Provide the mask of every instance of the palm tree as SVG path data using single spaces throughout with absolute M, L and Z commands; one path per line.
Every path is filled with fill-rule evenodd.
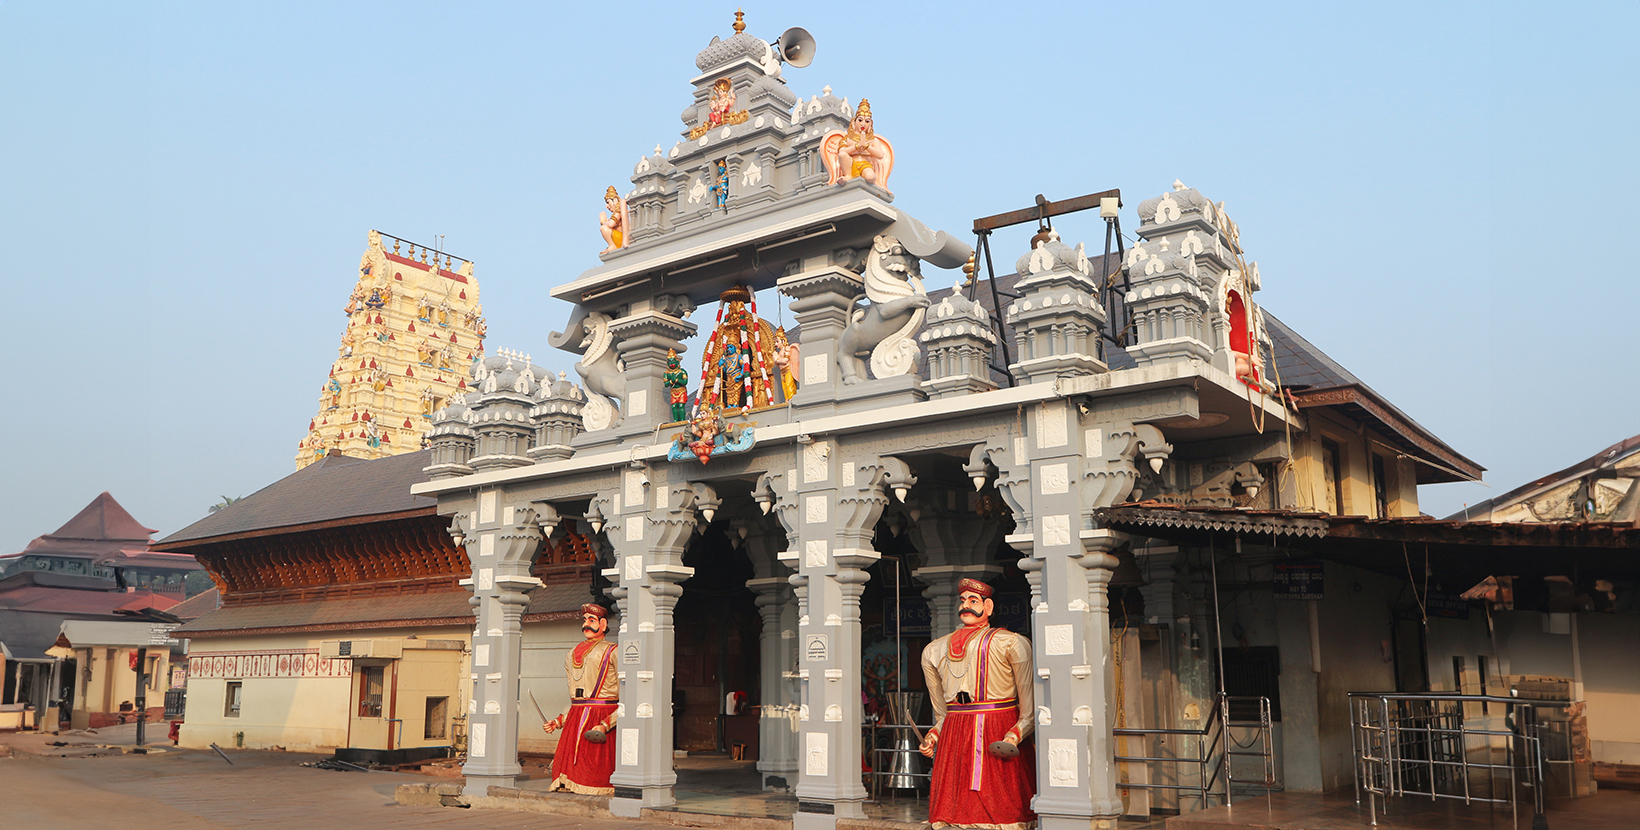
M 213 505 L 209 508 L 209 512 L 213 514 L 244 498 L 242 497 L 232 497 L 222 496 L 222 502 Z

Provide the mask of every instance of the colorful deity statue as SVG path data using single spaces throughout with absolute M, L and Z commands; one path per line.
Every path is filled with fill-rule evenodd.
M 599 213 L 600 232 L 607 246 L 601 253 L 609 253 L 626 247 L 629 229 L 627 203 L 619 194 L 612 184 L 607 189 L 604 199 L 607 210 Z
M 722 343 L 720 356 L 716 362 L 718 378 L 722 386 L 722 403 L 728 407 L 735 408 L 742 406 L 745 381 L 748 376 L 749 355 L 735 342 Z
M 708 463 L 714 456 L 743 452 L 751 448 L 755 441 L 754 423 L 729 423 L 723 416 L 722 410 L 714 404 L 704 404 L 699 407 L 694 417 L 688 421 L 685 431 L 673 436 L 673 443 L 668 452 L 668 460 L 675 461 L 697 460 L 702 464 Z
M 381 288 L 371 288 L 365 303 L 365 307 L 373 309 L 378 309 L 383 308 L 390 297 L 390 293 L 385 291 Z
M 691 140 L 698 139 L 710 131 L 719 127 L 745 123 L 750 115 L 745 109 L 736 110 L 737 97 L 731 80 L 727 77 L 716 79 L 708 93 L 708 110 L 705 120 L 690 131 L 689 136 Z
M 888 191 L 887 182 L 894 163 L 893 148 L 887 139 L 875 133 L 871 108 L 868 100 L 862 98 L 846 132 L 832 131 L 822 141 L 822 159 L 829 173 L 828 184 L 842 183 L 857 177 Z
M 951 826 L 1022 830 L 1035 824 L 1036 816 L 1030 805 L 1035 791 L 1035 761 L 1030 741 L 1035 715 L 1031 643 L 1023 636 L 989 625 L 994 608 L 992 587 L 971 578 L 959 581 L 959 614 L 964 627 L 929 644 L 923 652 L 922 665 L 935 721 L 924 737 L 919 751 L 933 759 L 928 819 L 935 830 Z
M 710 407 L 700 411 L 691 423 L 688 448 L 702 464 L 707 464 L 716 446 L 716 440 L 723 426 L 721 414 L 716 407 Z
M 589 603 L 581 607 L 583 641 L 572 648 L 564 660 L 571 703 L 568 711 L 541 725 L 545 733 L 564 731 L 553 759 L 551 788 L 586 795 L 612 795 L 614 791 L 610 781 L 616 759 L 613 729 L 619 701 L 619 683 L 615 657 L 616 645 L 606 639 L 609 612 L 601 605 Z
M 662 383 L 668 390 L 672 421 L 684 421 L 686 416 L 688 394 L 687 387 L 689 378 L 687 372 L 680 367 L 680 360 L 675 349 L 670 349 L 667 358 L 667 371 L 663 374 Z
M 800 361 L 800 351 L 798 345 L 790 342 L 783 326 L 776 328 L 774 339 L 774 352 L 773 361 L 780 371 L 780 382 L 783 398 L 789 402 L 797 390 L 796 372 Z
M 729 177 L 726 158 L 721 158 L 713 162 L 712 168 L 714 172 L 714 184 L 709 188 L 714 195 L 716 206 L 720 209 L 726 210 L 729 193 Z
M 719 78 L 714 83 L 710 91 L 710 100 L 707 124 L 712 127 L 724 125 L 733 111 L 737 98 L 732 83 L 729 78 Z
M 726 409 L 766 407 L 775 402 L 773 381 L 775 344 L 773 328 L 768 322 L 756 316 L 755 300 L 749 288 L 740 286 L 721 293 L 717 326 L 703 350 L 702 385 L 698 398 L 701 404 L 712 403 Z

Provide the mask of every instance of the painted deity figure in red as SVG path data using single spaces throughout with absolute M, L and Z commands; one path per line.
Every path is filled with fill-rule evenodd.
M 582 606 L 582 632 L 585 640 L 571 649 L 565 661 L 571 704 L 568 711 L 542 726 L 547 734 L 563 730 L 553 761 L 551 789 L 589 795 L 614 795 L 610 780 L 616 760 L 613 730 L 617 712 L 619 689 L 615 643 L 607 641 L 608 612 L 603 606 L 590 603 Z
M 1010 631 L 991 627 L 993 588 L 977 580 L 963 579 L 959 584 L 959 613 L 964 627 L 931 643 L 923 652 L 922 663 L 935 721 L 922 742 L 921 753 L 934 758 L 928 820 L 935 829 L 953 826 L 1007 830 L 1028 830 L 1038 819 L 1029 806 L 1035 790 L 1035 760 L 1031 735 L 1035 721 L 1031 641 Z

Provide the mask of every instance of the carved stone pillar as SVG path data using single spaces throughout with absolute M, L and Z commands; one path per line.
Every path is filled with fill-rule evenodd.
M 667 370 L 667 356 L 670 349 L 682 355 L 687 349 L 680 341 L 695 335 L 698 326 L 683 319 L 695 307 L 687 298 L 662 294 L 649 301 L 653 307 L 639 310 L 612 322 L 610 328 L 617 339 L 616 346 L 626 367 L 624 376 L 628 385 L 622 422 L 612 431 L 621 439 L 650 434 L 659 425 L 671 421 L 668 391 L 661 380 Z
M 756 602 L 762 621 L 760 644 L 760 693 L 761 701 L 758 768 L 764 790 L 788 790 L 796 780 L 797 764 L 795 720 L 797 705 L 792 682 L 795 678 L 795 599 L 787 579 L 776 578 L 755 579 L 747 584 L 757 595 Z
M 906 532 L 921 555 L 923 566 L 912 572 L 912 576 L 927 586 L 922 593 L 929 605 L 932 629 L 936 637 L 955 630 L 962 624 L 958 618 L 957 584 L 966 577 L 986 582 L 1002 573 L 1003 567 L 991 563 L 1001 525 L 997 519 L 982 517 L 969 511 L 949 511 L 933 507 L 924 498 L 920 516 Z
M 799 446 L 797 481 L 780 493 L 776 512 L 787 530 L 788 550 L 780 556 L 799 571 L 791 580 L 802 605 L 798 623 L 799 675 L 804 694 L 799 716 L 798 810 L 794 816 L 794 830 L 831 830 L 839 818 L 862 818 L 866 793 L 859 774 L 863 750 L 861 697 L 862 667 L 859 599 L 869 575 L 866 570 L 880 555 L 870 546 L 877 520 L 888 503 L 883 486 L 892 473 L 903 472 L 904 465 L 895 459 L 857 459 L 830 440 L 816 440 Z
M 801 367 L 794 367 L 800 387 L 790 403 L 791 411 L 810 417 L 834 414 L 841 384 L 835 361 L 843 331 L 859 297 L 863 295 L 863 284 L 857 273 L 835 265 L 823 266 L 779 279 L 779 290 L 793 299 L 789 306 L 800 326 Z
M 1034 409 L 1027 423 L 1027 435 L 1012 439 L 1009 449 L 978 447 L 968 469 L 979 470 L 983 459 L 998 467 L 998 489 L 1014 511 L 1018 529 L 1006 541 L 1025 555 L 1019 563 L 1031 582 L 1033 595 L 1033 648 L 1036 668 L 1038 789 L 1033 804 L 1044 830 L 1079 830 L 1113 820 L 1122 811 L 1115 789 L 1107 708 L 1112 680 L 1108 636 L 1108 611 L 1103 609 L 1103 588 L 1090 589 L 1090 576 L 1108 581 L 1114 557 L 1097 558 L 1095 571 L 1084 560 L 1084 541 L 1104 532 L 1086 530 L 1087 496 L 1104 490 L 1104 483 L 1093 474 L 1104 468 L 1086 463 L 1085 453 L 1095 450 L 1096 440 L 1084 435 L 1067 401 L 1050 401 Z
M 468 759 L 462 768 L 466 778 L 465 795 L 487 796 L 490 785 L 514 786 L 522 770 L 517 761 L 519 672 L 522 653 L 521 617 L 529 601 L 528 592 L 542 583 L 527 572 L 546 535 L 559 519 L 550 507 L 533 508 L 501 503 L 503 495 L 496 487 L 478 491 L 476 514 L 457 515 L 450 531 L 466 549 L 473 568 L 472 576 L 461 581 L 473 594 L 469 601 L 475 611 L 476 623 L 472 639 L 472 693 L 469 699 Z
M 1104 667 L 1092 680 L 1102 683 L 1102 691 L 1096 694 L 1088 724 L 1088 756 L 1090 760 L 1090 786 L 1094 816 L 1113 816 L 1122 812 L 1122 803 L 1118 792 L 1112 731 L 1116 727 L 1114 662 L 1112 658 L 1108 589 L 1118 559 L 1111 553 L 1126 537 L 1122 534 L 1103 529 L 1082 532 L 1084 552 L 1079 563 L 1086 571 L 1088 598 L 1087 621 L 1081 632 L 1088 666 Z
M 696 486 L 669 480 L 667 467 L 623 470 L 621 491 L 609 502 L 619 505 L 617 515 L 607 520 L 604 531 L 615 552 L 614 576 L 623 590 L 623 632 L 620 642 L 621 705 L 617 717 L 617 763 L 611 779 L 615 792 L 608 805 L 614 814 L 635 819 L 643 808 L 669 806 L 675 803 L 672 755 L 674 725 L 671 714 L 671 681 L 675 671 L 675 635 L 673 612 L 682 591 L 681 583 L 694 573 L 682 563 L 682 554 L 697 525 Z
M 796 639 L 797 635 L 797 602 L 791 586 L 777 557 L 783 546 L 783 534 L 770 527 L 767 519 L 747 517 L 731 520 L 732 531 L 743 535 L 743 548 L 753 565 L 755 578 L 747 584 L 754 591 L 762 623 L 760 642 L 760 724 L 758 768 L 764 790 L 791 790 L 797 777 L 796 725 L 798 712 Z

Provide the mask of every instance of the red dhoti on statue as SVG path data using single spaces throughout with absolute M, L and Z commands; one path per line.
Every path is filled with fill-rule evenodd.
M 611 699 L 573 699 L 552 764 L 553 789 L 563 788 L 578 794 L 591 795 L 614 795 L 610 779 L 616 763 L 615 732 L 612 725 L 618 701 Z M 604 743 L 594 743 L 585 739 L 584 732 L 596 726 L 610 726 Z
M 1008 830 L 1022 830 L 1033 825 L 1038 817 L 1029 806 L 1035 790 L 1035 755 L 1031 739 L 1024 740 L 1016 757 L 1009 759 L 996 758 L 988 750 L 991 743 L 1002 740 L 1019 719 L 1016 699 L 965 704 L 949 704 L 935 751 L 928 817 L 934 829 L 950 825 Z

